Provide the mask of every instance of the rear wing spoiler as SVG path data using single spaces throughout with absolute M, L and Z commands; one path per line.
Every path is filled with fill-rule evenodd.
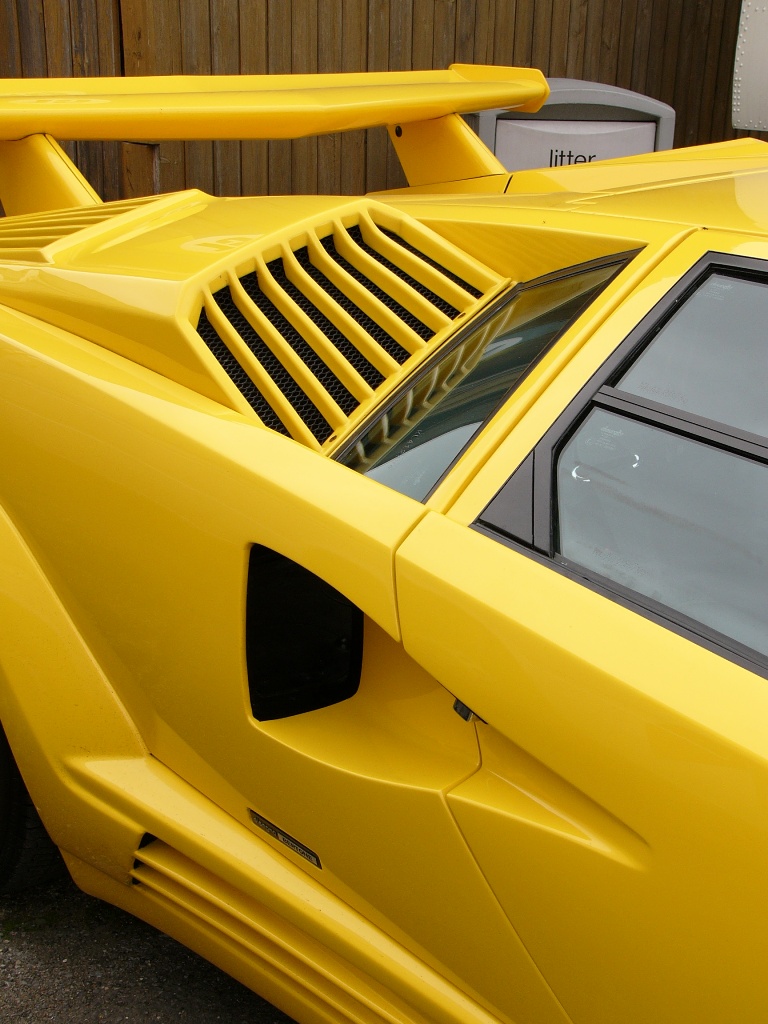
M 535 112 L 550 93 L 543 75 L 537 70 L 453 64 L 448 70 L 304 75 L 127 77 L 117 78 L 8 79 L 0 81 L 0 140 L 16 140 L 37 132 L 73 140 L 289 139 L 368 127 L 418 122 L 448 115 L 495 107 Z
M 491 108 L 537 111 L 550 92 L 542 73 L 534 69 L 454 64 L 447 70 L 301 75 L 230 76 L 184 76 L 0 80 L 0 164 L 18 141 L 41 135 L 70 140 L 158 141 L 204 139 L 287 139 L 387 125 L 410 185 L 467 179 L 505 170 L 458 116 L 462 113 Z

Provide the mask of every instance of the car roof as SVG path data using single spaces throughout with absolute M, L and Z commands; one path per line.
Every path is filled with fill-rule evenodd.
M 495 207 L 499 211 L 534 209 L 584 215 L 577 230 L 600 232 L 600 221 L 588 219 L 604 215 L 629 221 L 651 221 L 762 234 L 768 233 L 768 143 L 746 138 L 730 142 L 577 165 L 513 172 L 495 194 L 434 194 L 434 190 L 409 188 L 396 196 L 398 204 L 405 202 L 409 209 L 427 202 L 433 206 Z

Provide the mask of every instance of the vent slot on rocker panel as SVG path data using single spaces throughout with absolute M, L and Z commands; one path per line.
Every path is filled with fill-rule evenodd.
M 381 985 L 363 975 L 360 969 L 296 923 L 288 923 L 255 894 L 244 892 L 163 841 L 148 835 L 136 852 L 132 876 L 135 892 L 160 912 L 164 928 L 253 988 L 255 975 L 261 980 L 260 988 L 276 1003 L 283 992 L 295 1007 L 297 998 L 311 1018 L 334 1024 L 426 1024 L 436 1018 L 433 1014 L 424 1015 L 419 1003 L 412 1005 L 383 990 Z M 211 952 L 216 949 L 223 951 L 221 960 Z M 181 934 L 170 924 L 179 921 Z M 423 968 L 420 989 L 424 987 Z

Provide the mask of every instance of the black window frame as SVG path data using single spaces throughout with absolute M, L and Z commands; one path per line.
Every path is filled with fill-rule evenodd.
M 614 385 L 618 381 L 690 297 L 715 273 L 768 285 L 768 260 L 710 252 L 701 257 L 638 323 L 566 407 L 530 453 L 472 524 L 474 529 L 549 566 L 564 575 L 667 628 L 736 663 L 768 678 L 768 657 L 690 617 L 563 557 L 557 551 L 558 530 L 556 473 L 560 453 L 593 409 L 601 408 L 750 459 L 768 466 L 768 439 L 661 403 L 619 391 Z M 514 521 L 515 532 L 508 527 Z

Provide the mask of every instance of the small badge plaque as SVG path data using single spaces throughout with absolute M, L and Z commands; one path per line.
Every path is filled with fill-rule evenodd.
M 322 866 L 319 858 L 315 853 L 253 810 L 249 809 L 249 814 L 253 823 L 278 841 L 285 845 L 295 853 L 307 860 L 320 870 Z

